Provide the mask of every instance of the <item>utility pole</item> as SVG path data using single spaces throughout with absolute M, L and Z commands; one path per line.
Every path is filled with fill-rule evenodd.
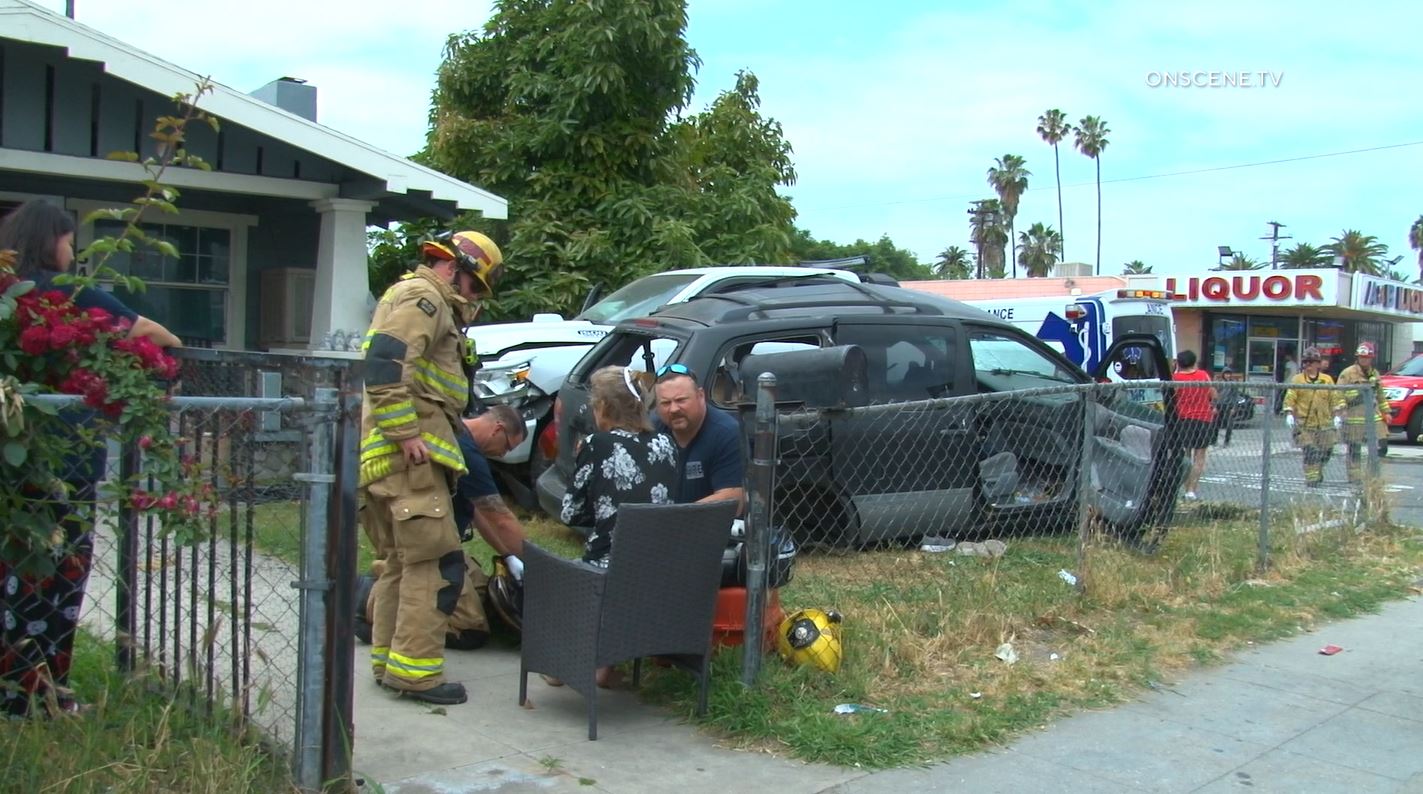
M 971 218 L 971 225 L 972 239 L 976 246 L 976 278 L 982 280 L 985 275 L 984 266 L 985 228 L 986 220 L 980 220 L 984 212 L 984 205 L 986 200 L 971 201 L 972 207 L 967 211 Z
M 75 19 L 75 0 L 66 0 L 66 16 L 71 19 Z
M 1263 240 L 1270 240 L 1272 243 L 1271 270 L 1278 268 L 1278 244 L 1280 240 L 1294 239 L 1290 236 L 1280 236 L 1280 229 L 1286 227 L 1286 225 L 1275 221 L 1268 221 L 1267 225 L 1271 227 L 1271 232 L 1269 236 L 1259 238 Z

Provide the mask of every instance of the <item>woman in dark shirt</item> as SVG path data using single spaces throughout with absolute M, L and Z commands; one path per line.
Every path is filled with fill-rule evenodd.
M 594 527 L 585 546 L 584 561 L 606 567 L 618 506 L 625 503 L 671 504 L 677 477 L 677 446 L 670 436 L 653 430 L 649 421 L 645 392 L 632 371 L 622 367 L 613 366 L 599 369 L 590 378 L 590 405 L 598 430 L 585 440 L 578 452 L 572 486 L 563 498 L 561 518 L 565 524 Z
M 50 512 L 65 541 L 54 552 L 57 564 L 55 575 L 39 579 L 16 572 L 16 560 L 0 560 L 0 713 L 28 715 L 32 701 L 51 697 L 61 712 L 79 710 L 67 686 L 74 638 L 92 558 L 93 541 L 90 526 L 98 482 L 104 477 L 104 445 L 81 440 L 77 434 L 64 434 L 68 446 L 85 445 L 65 462 L 59 476 L 66 483 L 67 501 L 56 502 L 50 495 L 34 494 L 36 509 Z M 53 284 L 53 278 L 70 270 L 74 260 L 75 221 L 68 212 L 46 201 L 31 201 L 14 210 L 0 222 L 0 249 L 16 252 L 16 275 L 42 291 L 58 291 L 70 296 L 79 309 L 98 308 L 108 312 L 118 330 L 132 337 L 147 337 L 162 347 L 179 346 L 179 340 L 160 324 L 138 315 L 111 294 L 94 288 L 75 290 L 74 286 Z M 62 411 L 61 418 L 74 427 L 93 423 L 93 412 L 83 409 Z

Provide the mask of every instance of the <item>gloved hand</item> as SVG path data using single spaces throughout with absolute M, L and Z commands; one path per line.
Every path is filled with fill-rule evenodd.
M 1343 425 L 1343 418 L 1339 416 L 1335 416 L 1333 419 L 1333 425 L 1336 430 L 1341 430 Z
M 1292 412 L 1286 412 L 1285 417 L 1285 422 L 1288 428 L 1292 430 L 1296 427 L 1296 421 L 1295 417 Z
M 524 567 L 522 562 L 516 555 L 507 555 L 504 560 L 504 563 L 512 577 L 520 584 L 522 584 Z

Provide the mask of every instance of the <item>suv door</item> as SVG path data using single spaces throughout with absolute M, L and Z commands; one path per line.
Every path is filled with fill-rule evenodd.
M 844 540 L 859 544 L 932 534 L 952 536 L 972 524 L 976 473 L 974 462 L 973 406 L 940 399 L 969 391 L 961 366 L 962 352 L 961 327 L 949 319 L 843 318 L 835 323 L 833 333 L 836 345 L 860 347 L 866 355 L 869 405 L 855 410 L 830 412 L 833 482 L 854 506 L 859 525 L 855 537 Z
M 1088 382 L 1086 375 L 1061 354 L 1017 328 L 964 323 L 974 388 L 979 394 L 1005 394 L 975 403 L 974 427 L 975 437 L 971 460 L 976 464 L 978 507 L 983 523 L 996 532 L 1039 531 L 1068 527 L 1075 516 L 1075 499 L 1082 438 L 1081 396 L 1070 388 Z
M 1109 371 L 1126 381 L 1144 381 L 1142 390 L 1110 386 L 1098 391 L 1093 411 L 1092 487 L 1088 496 L 1096 510 L 1118 533 L 1131 538 L 1150 527 L 1164 526 L 1172 518 L 1177 494 L 1187 466 L 1183 451 L 1174 439 L 1176 390 L 1147 385 L 1170 380 L 1169 360 L 1159 339 L 1149 334 L 1127 334 L 1114 342 L 1093 374 L 1099 382 L 1105 382 Z M 1141 394 L 1160 395 L 1159 401 L 1143 402 Z

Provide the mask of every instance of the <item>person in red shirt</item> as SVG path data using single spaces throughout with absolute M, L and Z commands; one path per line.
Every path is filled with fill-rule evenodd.
M 1176 405 L 1178 417 L 1177 431 L 1180 435 L 1181 447 L 1191 451 L 1191 469 L 1185 481 L 1185 500 L 1195 501 L 1199 498 L 1196 492 L 1206 463 L 1206 451 L 1211 442 L 1214 426 L 1216 393 L 1214 387 L 1186 387 L 1177 389 Z M 1197 368 L 1197 355 L 1191 350 L 1181 350 L 1176 357 L 1177 367 L 1171 378 L 1176 382 L 1208 382 L 1212 379 L 1208 373 Z

